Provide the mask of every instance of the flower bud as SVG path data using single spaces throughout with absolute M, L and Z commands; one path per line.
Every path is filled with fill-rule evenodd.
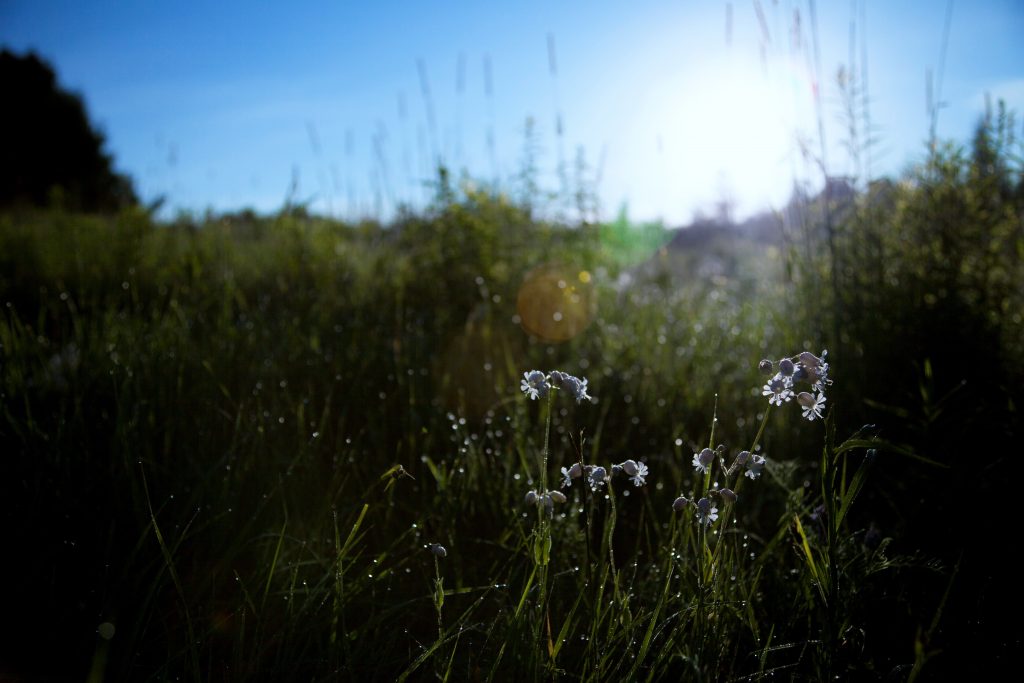
M 729 488 L 723 488 L 719 490 L 719 494 L 726 500 L 731 503 L 735 503 L 738 498 L 737 494 Z
M 691 503 L 688 499 L 682 496 L 681 496 L 674 500 L 672 507 L 676 511 L 680 511 L 687 507 Z
M 530 505 L 537 504 L 538 500 L 538 494 L 533 490 L 529 490 L 525 497 L 525 504 Z
M 565 503 L 567 499 L 565 495 L 562 492 L 555 490 L 548 492 L 550 499 L 557 503 Z
M 446 549 L 441 545 L 436 543 L 428 544 L 428 548 L 433 555 L 440 558 L 445 558 L 447 554 Z
M 810 368 L 817 367 L 821 364 L 822 360 L 813 354 L 805 351 L 799 354 L 799 361 L 805 366 Z
M 758 367 L 760 372 L 765 375 L 769 375 L 773 373 L 773 362 L 767 359 L 762 359 L 759 363 Z
M 735 459 L 734 464 L 740 466 L 745 465 L 750 457 L 750 452 L 744 450 L 737 454 Z
M 792 376 L 795 370 L 795 365 L 792 360 L 788 358 L 784 358 L 779 361 L 779 373 L 784 376 Z
M 620 469 L 625 472 L 628 476 L 632 476 L 636 475 L 638 471 L 638 467 L 636 462 L 632 459 L 628 459 L 619 465 Z
M 816 404 L 816 400 L 814 396 L 807 392 L 801 392 L 796 396 L 797 400 L 800 405 L 806 408 L 810 408 Z

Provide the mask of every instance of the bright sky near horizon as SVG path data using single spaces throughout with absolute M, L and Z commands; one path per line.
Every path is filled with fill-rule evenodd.
M 278 210 L 290 193 L 316 211 L 344 217 L 390 216 L 398 204 L 423 205 L 439 159 L 455 172 L 510 188 L 522 164 L 527 119 L 532 117 L 543 184 L 557 190 L 560 161 L 571 179 L 581 149 L 605 219 L 628 201 L 630 217 L 678 224 L 730 197 L 739 216 L 786 202 L 795 181 L 821 185 L 821 172 L 802 150 L 822 156 L 814 94 L 818 83 L 827 169 L 833 175 L 894 175 L 923 156 L 930 123 L 926 107 L 926 73 L 941 87 L 937 136 L 967 142 L 989 96 L 1024 114 L 1024 4 L 1018 0 L 869 2 L 637 0 L 627 3 L 590 0 L 461 3 L 448 1 L 312 2 L 26 2 L 0 0 L 0 45 L 20 53 L 32 49 L 53 65 L 63 86 L 83 94 L 92 119 L 103 128 L 119 169 L 130 174 L 145 201 L 165 194 L 170 211 Z M 849 137 L 837 73 L 842 65 L 860 87 L 866 74 L 869 120 L 876 142 L 858 162 L 843 149 Z M 951 7 L 948 40 L 943 58 L 944 28 Z

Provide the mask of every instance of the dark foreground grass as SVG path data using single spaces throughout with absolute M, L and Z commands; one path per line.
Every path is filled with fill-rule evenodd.
M 0 217 L 0 269 L 4 555 L 3 677 L 108 680 L 683 680 L 939 678 L 974 666 L 997 672 L 1020 647 L 1020 630 L 996 630 L 997 601 L 1014 591 L 989 551 L 1000 536 L 1011 445 L 1020 444 L 1021 203 L 1017 168 L 954 152 L 936 155 L 911 183 L 876 185 L 840 213 L 814 203 L 783 249 L 737 251 L 737 268 L 697 275 L 701 255 L 627 254 L 622 227 L 548 225 L 498 196 L 468 189 L 392 226 L 345 225 L 292 212 L 269 218 L 235 216 L 158 226 L 141 212 L 103 218 L 48 212 Z M 769 408 L 757 362 L 828 347 L 833 369 L 825 420 L 806 421 L 794 402 Z M 630 459 L 650 468 L 643 487 L 618 474 L 595 490 L 575 480 L 550 515 L 523 497 L 558 488 L 560 467 L 619 464 Z M 588 379 L 593 401 L 575 402 L 563 392 L 533 403 L 519 391 L 523 371 L 560 369 Z M 692 505 L 676 505 L 729 486 L 739 499 L 714 498 L 718 518 L 705 526 Z M 759 480 L 725 471 L 741 449 L 768 456 Z M 705 476 L 693 470 L 693 454 L 725 444 Z

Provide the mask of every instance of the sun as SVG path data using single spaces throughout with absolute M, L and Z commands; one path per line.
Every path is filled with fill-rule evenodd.
M 698 103 L 684 119 L 684 134 L 699 156 L 727 176 L 738 192 L 745 197 L 760 199 L 772 195 L 780 176 L 785 176 L 794 147 L 796 131 L 801 127 L 799 100 L 784 83 L 741 65 L 731 65 L 723 69 L 709 72 L 707 79 L 697 85 Z
M 814 110 L 810 81 L 799 67 L 785 60 L 763 62 L 733 58 L 719 62 L 686 65 L 649 82 L 624 133 L 629 167 L 655 169 L 656 181 L 648 187 L 629 186 L 631 208 L 658 207 L 656 211 L 671 220 L 688 220 L 694 207 L 710 207 L 724 199 L 732 200 L 741 215 L 784 203 L 803 164 L 796 140 L 813 130 Z

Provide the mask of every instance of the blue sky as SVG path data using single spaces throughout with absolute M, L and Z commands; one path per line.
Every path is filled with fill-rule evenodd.
M 784 202 L 794 181 L 820 183 L 821 173 L 800 147 L 821 154 L 813 87 L 818 84 L 825 127 L 827 168 L 833 174 L 897 174 L 923 155 L 928 129 L 925 94 L 926 72 L 939 72 L 946 1 L 840 2 L 737 1 L 615 2 L 329 2 L 0 2 L 0 44 L 19 52 L 33 49 L 55 66 L 62 84 L 83 94 L 93 119 L 103 128 L 119 168 L 133 176 L 145 200 L 166 194 L 169 210 L 278 209 L 296 181 L 296 197 L 337 216 L 389 215 L 398 203 L 423 204 L 437 159 L 481 181 L 500 180 L 507 189 L 522 165 L 526 119 L 533 117 L 542 180 L 555 189 L 560 159 L 569 169 L 581 149 L 606 219 L 628 201 L 631 217 L 679 224 L 729 196 L 741 215 Z M 967 140 L 984 106 L 986 92 L 1024 112 L 1024 2 L 991 1 L 954 4 L 941 86 L 940 137 Z M 876 142 L 858 165 L 842 148 L 846 128 L 836 75 L 843 64 L 859 80 L 866 72 L 870 120 Z M 815 59 L 812 28 L 816 27 L 820 60 Z M 423 74 L 431 97 L 423 97 Z M 564 134 L 555 134 L 559 114 Z

